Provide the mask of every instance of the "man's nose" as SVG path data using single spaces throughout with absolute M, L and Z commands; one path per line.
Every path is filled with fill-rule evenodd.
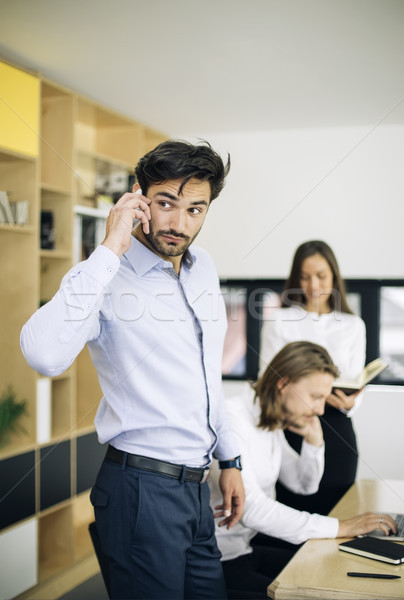
M 185 223 L 185 215 L 183 211 L 179 209 L 177 209 L 171 213 L 170 220 L 170 228 L 178 232 L 178 233 L 182 233 L 184 231 Z

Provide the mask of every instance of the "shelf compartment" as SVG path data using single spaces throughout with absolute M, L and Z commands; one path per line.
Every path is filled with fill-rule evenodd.
M 73 126 L 74 104 L 74 95 L 62 89 L 47 82 L 42 81 L 42 101 L 41 106 L 42 110 L 41 131 L 41 181 L 48 185 L 61 187 L 72 191 L 72 185 L 74 168 L 73 155 Z
M 37 584 L 37 548 L 38 544 L 37 519 L 30 519 L 7 531 L 0 535 L 0 554 L 2 558 L 0 564 L 1 598 L 14 598 L 25 590 L 30 588 Z M 14 559 L 18 556 L 18 560 Z
M 36 224 L 38 194 L 36 185 L 37 171 L 37 165 L 35 161 L 23 159 L 0 153 L 0 189 L 7 192 L 7 196 L 10 203 L 20 201 L 29 201 L 29 207 L 27 227 L 23 226 L 18 226 L 11 224 L 7 224 L 3 227 L 12 227 L 13 231 L 32 229 Z
M 73 391 L 74 381 L 70 378 L 65 378 L 57 379 L 58 378 L 52 380 L 52 436 L 53 437 L 71 436 L 71 432 L 73 423 L 72 419 L 74 398 L 74 389 Z
M 42 304 L 50 300 L 58 290 L 62 279 L 72 266 L 72 260 L 69 258 L 65 258 L 65 255 L 51 254 L 52 250 L 41 255 L 40 264 L 41 277 L 40 286 L 40 303 Z
M 71 437 L 72 432 L 74 407 L 75 403 L 75 379 L 73 370 L 70 368 L 68 372 L 54 378 L 44 377 L 40 377 L 37 381 L 37 441 L 38 445 L 44 445 Z
M 36 249 L 36 240 L 34 235 L 22 235 L 14 232 L 1 230 L 0 235 L 0 250 L 2 277 L 4 281 L 1 291 L 2 295 L 3 309 L 0 315 L 0 329 L 2 337 L 2 342 L 0 346 L 0 395 L 10 384 L 18 401 L 27 400 L 26 413 L 21 415 L 18 421 L 21 430 L 11 433 L 7 445 L 0 449 L 0 457 L 32 446 L 36 439 L 36 410 L 35 391 L 37 375 L 27 364 L 22 354 L 19 341 L 21 329 L 24 324 L 36 309 L 38 293 L 37 285 L 38 259 Z M 15 259 L 19 256 L 23 256 L 24 260 L 18 266 Z
M 106 453 L 106 446 L 99 443 L 97 434 L 94 430 L 93 432 L 85 435 L 79 435 L 76 440 L 76 482 L 77 494 L 92 488 L 95 483 L 97 475 Z M 91 460 L 87 459 L 91 456 Z
M 35 514 L 35 467 L 36 465 L 35 456 L 34 450 L 13 456 L 0 461 L 0 496 L 1 500 L 0 521 L 0 530 Z
M 78 120 L 76 124 L 76 142 L 78 150 L 103 155 L 112 161 L 116 160 L 135 165 L 143 153 L 144 135 L 144 127 L 100 106 L 80 98 L 78 102 Z
M 71 201 L 69 196 L 46 190 L 42 190 L 41 197 L 41 210 L 53 212 L 53 226 L 55 235 L 54 246 L 54 250 L 69 253 L 71 254 L 72 250 L 73 226 L 73 218 Z
M 128 176 L 134 172 L 132 164 L 116 161 L 109 161 L 104 157 L 81 151 L 78 155 L 76 179 L 76 194 L 79 204 L 92 207 L 98 207 L 98 195 L 105 193 L 105 190 L 100 190 L 98 183 L 101 177 L 106 179 L 113 175 L 117 175 L 125 180 L 125 186 L 119 194 L 122 194 L 128 190 Z
M 62 442 L 48 445 L 40 448 L 40 462 L 39 466 L 40 484 L 40 509 L 41 511 L 66 500 L 71 497 L 71 441 L 67 440 Z
M 0 132 L 0 145 L 15 151 L 36 157 L 38 153 L 40 82 L 38 77 L 6 63 L 0 61 L 0 79 L 2 83 L 2 101 L 0 105 L 0 121 L 2 125 Z
M 94 511 L 89 498 L 89 492 L 87 491 L 75 497 L 73 501 L 73 522 L 74 544 L 74 560 L 80 560 L 92 554 L 93 552 L 93 548 L 88 529 L 89 524 L 94 520 Z
M 73 564 L 74 560 L 74 534 L 72 526 L 72 506 L 68 505 L 58 509 L 39 518 L 39 559 L 38 563 L 39 581 L 43 581 L 63 571 Z

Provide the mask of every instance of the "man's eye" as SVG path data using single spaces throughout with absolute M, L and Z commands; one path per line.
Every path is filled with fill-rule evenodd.
M 190 210 L 191 214 L 199 214 L 201 212 L 200 209 L 196 208 L 191 208 Z
M 166 208 L 170 208 L 171 206 L 171 204 L 169 202 L 165 201 L 160 201 L 160 203 L 159 203 L 161 207 Z

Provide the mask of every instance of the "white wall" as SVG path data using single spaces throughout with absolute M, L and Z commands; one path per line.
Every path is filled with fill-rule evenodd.
M 213 203 L 206 223 L 199 237 L 199 243 L 210 251 L 222 277 L 286 277 L 294 251 L 301 242 L 311 239 L 323 239 L 335 250 L 344 277 L 404 277 L 404 179 L 403 175 L 404 143 L 404 126 L 381 125 L 373 129 L 356 128 L 280 131 L 218 135 L 203 135 L 223 156 L 228 150 L 232 159 L 232 169 L 221 197 Z M 404 478 L 404 437 L 400 431 L 404 422 L 404 388 L 371 385 L 365 393 L 362 405 L 354 417 L 360 454 L 358 478 Z M 226 396 L 237 394 L 240 382 L 224 382 Z
M 206 139 L 224 156 L 229 151 L 232 159 L 232 169 L 222 195 L 213 204 L 197 242 L 211 251 L 221 277 L 286 277 L 294 251 L 301 242 L 311 239 L 323 239 L 335 250 L 344 277 L 403 277 L 404 180 L 403 175 L 404 141 L 404 126 L 381 125 L 373 128 L 344 128 L 197 135 Z
M 356 431 L 359 453 L 358 478 L 383 479 L 404 479 L 404 437 L 403 433 L 404 413 L 404 386 L 386 386 L 370 385 L 365 390 L 361 407 L 353 416 L 354 426 Z
M 38 523 L 37 519 L 30 519 L 19 523 L 13 527 L 5 530 L 0 536 L 0 599 L 5 600 L 14 597 L 38 583 L 37 563 L 38 559 Z

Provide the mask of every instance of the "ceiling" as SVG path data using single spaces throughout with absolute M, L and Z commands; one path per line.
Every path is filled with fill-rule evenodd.
M 404 0 L 0 0 L 0 56 L 18 65 L 39 71 L 46 77 L 170 135 L 181 134 L 188 135 L 280 129 L 404 123 Z

